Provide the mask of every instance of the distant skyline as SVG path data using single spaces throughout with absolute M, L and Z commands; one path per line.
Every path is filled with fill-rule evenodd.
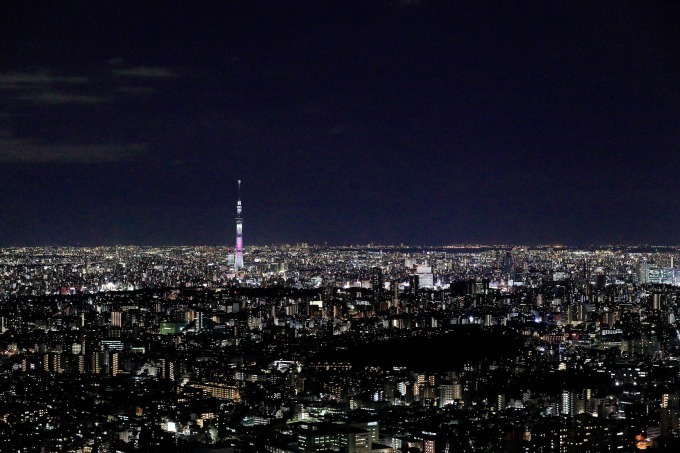
M 3 2 L 0 23 L 0 247 L 27 245 L 234 245 L 236 180 L 243 180 L 244 246 L 289 243 L 446 245 L 451 244 L 680 244 L 680 186 L 676 169 L 680 167 L 680 2 L 592 2 L 575 5 L 539 2 L 329 1 L 272 2 L 236 0 L 227 2 Z

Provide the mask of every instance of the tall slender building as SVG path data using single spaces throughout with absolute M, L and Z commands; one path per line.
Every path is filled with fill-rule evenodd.
M 236 245 L 235 256 L 234 269 L 237 271 L 243 268 L 243 247 L 242 228 L 243 222 L 242 211 L 241 196 L 240 192 L 241 180 L 238 180 L 238 199 L 237 203 L 236 226 Z

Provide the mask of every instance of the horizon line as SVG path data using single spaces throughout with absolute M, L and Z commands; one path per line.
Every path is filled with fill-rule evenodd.
M 625 243 L 591 243 L 586 245 L 558 243 L 479 243 L 419 244 L 398 243 L 400 244 L 359 243 L 330 244 L 310 243 L 303 241 L 293 243 L 277 243 L 244 245 L 244 249 L 262 247 L 295 247 L 318 248 L 425 248 L 439 248 L 521 248 L 526 247 L 537 248 L 575 249 L 593 247 L 611 248 L 620 247 L 674 248 L 680 248 L 680 244 Z M 106 244 L 90 245 L 74 244 L 66 245 L 52 244 L 30 245 L 14 245 L 0 246 L 0 250 L 5 249 L 32 248 L 112 248 L 121 247 L 125 248 L 138 247 L 143 248 L 184 247 L 201 247 L 235 249 L 235 247 L 224 244 L 136 244 L 132 243 L 124 244 Z

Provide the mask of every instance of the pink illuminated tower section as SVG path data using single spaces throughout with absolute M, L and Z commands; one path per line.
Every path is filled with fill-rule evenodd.
M 240 188 L 241 184 L 241 180 L 238 180 L 238 199 L 237 204 L 236 227 L 236 246 L 234 268 L 237 271 L 243 268 L 243 242 L 242 231 L 243 219 L 242 215 L 241 192 Z

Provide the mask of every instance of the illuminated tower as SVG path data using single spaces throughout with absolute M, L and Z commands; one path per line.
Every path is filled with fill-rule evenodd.
M 238 199 L 237 204 L 236 227 L 236 245 L 235 258 L 234 269 L 237 271 L 243 268 L 243 248 L 242 227 L 243 221 L 242 212 L 242 208 L 240 194 L 240 190 L 241 180 L 238 180 Z

